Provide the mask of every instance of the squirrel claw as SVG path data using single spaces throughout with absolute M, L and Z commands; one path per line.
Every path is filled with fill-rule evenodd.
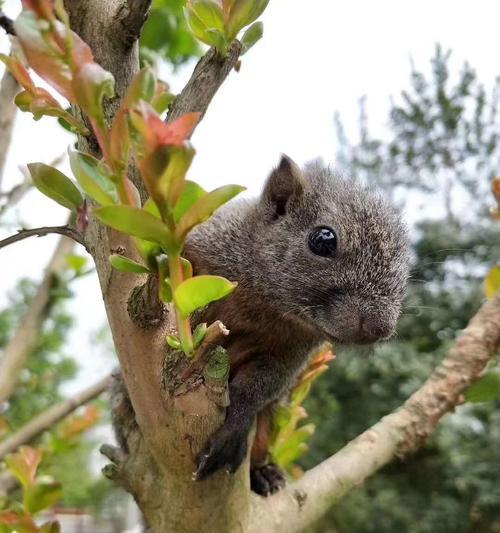
M 235 473 L 245 458 L 247 449 L 247 436 L 246 432 L 223 425 L 221 428 L 214 433 L 203 450 L 198 456 L 196 461 L 197 467 L 194 476 L 196 480 L 202 480 L 221 469 L 225 469 L 230 473 Z

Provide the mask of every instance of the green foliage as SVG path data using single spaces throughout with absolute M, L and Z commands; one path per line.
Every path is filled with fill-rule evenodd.
M 492 371 L 485 374 L 465 391 L 465 400 L 469 402 L 485 402 L 500 398 L 500 373 L 497 371 Z
M 103 98 L 114 98 L 114 78 L 94 61 L 90 48 L 70 29 L 67 15 L 61 2 L 54 4 L 48 0 L 41 0 L 36 3 L 24 3 L 22 13 L 15 22 L 16 33 L 29 65 L 46 81 L 71 103 L 79 106 L 89 119 L 103 156 L 100 161 L 89 154 L 74 151 L 70 155 L 71 167 L 83 191 L 102 206 L 92 210 L 93 214 L 103 223 L 134 238 L 146 266 L 121 256 L 113 255 L 110 259 L 116 269 L 130 273 L 150 273 L 159 277 L 159 297 L 166 302 L 174 301 L 180 345 L 186 355 L 191 356 L 195 345 L 189 321 L 191 313 L 213 301 L 228 295 L 236 285 L 217 276 L 193 277 L 192 265 L 180 256 L 188 233 L 211 216 L 215 210 L 244 189 L 235 185 L 226 185 L 208 193 L 185 178 L 195 153 L 188 140 L 200 117 L 199 113 L 189 113 L 166 125 L 156 110 L 164 108 L 168 87 L 157 82 L 151 69 L 147 67 L 138 72 L 130 84 L 110 127 L 105 120 Z M 197 12 L 202 24 L 205 16 L 214 22 L 214 17 L 221 16 L 221 29 L 225 45 L 229 45 L 241 28 L 250 24 L 262 13 L 269 0 L 225 0 L 221 8 L 215 2 L 192 0 L 186 8 L 187 15 Z M 62 205 L 77 212 L 78 227 L 87 227 L 87 206 L 80 191 L 72 181 L 54 168 L 39 163 L 29 165 L 33 180 L 39 190 Z M 142 208 L 138 192 L 127 176 L 131 151 L 134 156 L 151 199 Z M 18 59 L 3 58 L 8 67 L 30 94 L 37 90 L 22 63 Z M 256 25 L 247 38 L 247 47 L 256 41 L 261 30 Z M 197 343 L 202 341 L 199 329 Z
M 500 151 L 496 113 L 500 95 L 496 85 L 490 97 L 470 66 L 465 65 L 457 78 L 449 68 L 449 54 L 438 48 L 431 64 L 431 76 L 413 69 L 410 86 L 391 107 L 387 140 L 374 138 L 368 129 L 364 101 L 362 107 L 359 142 L 349 143 L 338 121 L 340 159 L 350 172 L 391 192 L 398 199 L 426 197 L 433 207 L 432 219 L 421 218 L 413 227 L 414 256 L 408 296 L 395 339 L 374 349 L 354 349 L 341 354 L 330 370 L 318 382 L 304 404 L 317 430 L 310 442 L 310 453 L 300 461 L 307 468 L 327 457 L 399 405 L 421 385 L 445 355 L 450 345 L 484 300 L 484 277 L 500 254 L 500 228 L 489 217 L 485 208 L 490 202 L 491 179 L 498 169 Z M 494 364 L 488 373 L 468 390 L 467 399 L 491 401 L 465 404 L 443 419 L 429 443 L 415 455 L 385 468 L 342 501 L 312 531 L 327 531 L 330 523 L 336 531 L 354 533 L 429 533 L 466 533 L 495 530 L 500 520 L 499 398 L 495 395 L 498 364 Z
M 177 308 L 185 319 L 196 310 L 205 307 L 212 302 L 223 298 L 229 294 L 234 290 L 236 283 L 233 283 L 222 277 L 210 275 L 200 275 L 183 281 L 174 291 L 173 298 Z
M 84 200 L 79 190 L 70 179 L 57 169 L 48 165 L 41 163 L 29 163 L 28 168 L 34 184 L 37 189 L 44 194 L 64 207 L 76 212 L 82 205 Z
M 309 449 L 306 442 L 315 432 L 315 424 L 298 425 L 303 419 L 307 418 L 307 413 L 302 404 L 309 393 L 313 382 L 327 370 L 328 364 L 334 357 L 331 351 L 331 345 L 327 344 L 319 349 L 317 354 L 312 358 L 309 364 L 300 376 L 290 394 L 290 401 L 285 405 L 279 405 L 276 409 L 273 421 L 274 429 L 269 450 L 274 462 L 283 468 L 287 469 L 292 475 L 296 470 L 295 462 Z
M 215 47 L 222 55 L 226 55 L 231 44 L 243 28 L 250 25 L 260 16 L 267 6 L 269 0 L 221 0 L 188 0 L 185 10 L 185 15 L 190 28 L 194 35 L 207 45 Z M 244 53 L 261 38 L 263 33 L 263 23 L 255 23 L 247 30 L 242 39 Z
M 172 65 L 178 66 L 201 54 L 201 49 L 187 26 L 183 11 L 185 0 L 153 0 L 151 12 L 145 25 L 140 40 L 141 58 L 143 62 L 155 61 L 159 58 L 163 59 Z
M 500 289 L 500 266 L 494 266 L 487 275 L 485 279 L 485 293 L 488 298 L 493 298 Z
M 35 416 L 56 402 L 62 399 L 59 389 L 60 385 L 76 375 L 76 365 L 73 359 L 63 352 L 67 341 L 67 336 L 74 320 L 64 309 L 64 297 L 71 296 L 62 278 L 57 278 L 54 282 L 54 299 L 50 301 L 48 318 L 45 322 L 41 333 L 14 392 L 9 401 L 9 409 L 5 412 L 4 416 L 10 430 L 15 431 Z M 27 280 L 22 280 L 12 292 L 6 308 L 0 311 L 0 349 L 6 346 L 15 328 L 28 308 L 33 297 L 36 285 L 32 282 Z
M 146 267 L 137 262 L 117 254 L 110 255 L 109 261 L 114 268 L 123 272 L 134 273 L 148 273 L 151 271 Z
M 22 486 L 23 499 L 21 504 L 13 502 L 6 508 L 0 511 L 0 528 L 4 527 L 6 531 L 14 531 L 34 533 L 42 533 L 46 531 L 58 531 L 58 526 L 54 523 L 46 523 L 39 526 L 35 523 L 35 515 L 40 512 L 51 507 L 59 501 L 61 496 L 61 485 L 50 476 L 38 476 L 38 469 L 42 456 L 42 451 L 26 446 L 21 446 L 17 452 L 6 456 L 5 461 L 8 469 L 18 480 Z

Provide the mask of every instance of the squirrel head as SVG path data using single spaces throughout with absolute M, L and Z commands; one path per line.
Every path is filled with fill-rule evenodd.
M 261 196 L 257 201 L 236 200 L 219 209 L 213 217 L 190 233 L 185 251 L 198 273 L 218 274 L 238 282 L 230 312 L 232 321 L 245 311 L 247 319 L 256 327 L 272 326 L 268 317 L 296 319 L 320 337 L 343 343 L 358 343 L 371 342 L 391 336 L 395 329 L 407 283 L 409 248 L 406 229 L 395 209 L 376 193 L 351 180 L 344 180 L 327 169 L 316 166 L 303 171 L 288 157 L 283 156 L 278 166 L 269 176 Z
M 353 181 L 344 180 L 327 169 L 315 165 L 304 172 L 287 156 L 283 156 L 278 166 L 271 174 L 266 183 L 256 211 L 253 227 L 253 255 L 258 276 L 252 278 L 252 285 L 261 285 L 261 290 L 287 315 L 294 315 L 320 331 L 331 340 L 343 343 L 365 343 L 387 338 L 394 333 L 407 283 L 409 251 L 407 232 L 396 210 L 378 194 Z

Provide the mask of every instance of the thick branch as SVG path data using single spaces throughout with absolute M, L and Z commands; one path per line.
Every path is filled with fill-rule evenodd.
M 0 249 L 12 244 L 33 236 L 37 236 L 39 237 L 51 234 L 57 234 L 65 236 L 82 245 L 86 246 L 83 236 L 76 230 L 66 225 L 62 226 L 43 227 L 30 229 L 19 230 L 16 234 L 2 240 L 0 240 Z
M 301 531 L 323 515 L 331 506 L 349 491 L 392 460 L 398 459 L 420 447 L 436 427 L 441 417 L 463 401 L 462 393 L 481 373 L 500 347 L 500 295 L 493 300 L 485 303 L 458 338 L 448 355 L 421 388 L 411 396 L 399 410 L 385 417 L 375 425 L 352 441 L 336 454 L 306 473 L 302 478 L 271 498 L 255 500 L 251 531 Z
M 201 113 L 201 118 L 205 114 L 210 103 L 218 90 L 230 72 L 237 64 L 241 50 L 241 45 L 239 41 L 235 40 L 229 50 L 227 57 L 223 57 L 213 48 L 208 51 L 198 62 L 189 81 L 170 107 L 167 117 L 168 122 L 172 121 L 187 113 L 193 112 L 197 112 Z
M 0 360 L 0 404 L 8 399 L 16 387 L 19 375 L 35 345 L 39 336 L 42 325 L 48 314 L 52 297 L 51 291 L 55 274 L 66 267 L 66 258 L 73 248 L 74 244 L 71 240 L 62 237 L 58 244 L 50 262 L 47 267 L 42 281 L 25 314 L 5 349 Z
M 6 33 L 11 35 L 15 35 L 14 25 L 13 24 L 13 20 L 11 19 L 2 12 L 0 10 L 0 26 Z
M 151 4 L 151 0 L 125 0 L 118 10 L 116 17 L 119 27 L 120 33 L 125 44 L 130 46 L 139 38 L 143 27 L 149 15 Z
M 16 432 L 0 442 L 0 461 L 8 454 L 16 450 L 19 446 L 29 443 L 44 432 L 50 429 L 57 423 L 76 410 L 77 408 L 94 399 L 104 392 L 110 386 L 110 375 L 72 397 L 57 404 L 49 408 L 37 416 Z
M 19 85 L 8 69 L 5 69 L 0 85 L 0 187 L 1 187 L 5 164 L 9 148 L 11 141 L 13 128 L 17 109 L 14 103 L 15 96 L 19 90 Z

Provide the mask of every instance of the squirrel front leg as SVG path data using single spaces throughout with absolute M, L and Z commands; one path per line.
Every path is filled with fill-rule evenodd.
M 287 391 L 301 365 L 293 363 L 293 358 L 281 357 L 269 354 L 254 357 L 239 369 L 229 384 L 229 390 L 230 404 L 227 410 L 225 422 L 211 437 L 197 459 L 196 479 L 203 479 L 221 468 L 225 468 L 231 472 L 235 472 L 244 460 L 248 449 L 247 444 L 249 431 L 257 414 L 272 402 L 282 397 Z

